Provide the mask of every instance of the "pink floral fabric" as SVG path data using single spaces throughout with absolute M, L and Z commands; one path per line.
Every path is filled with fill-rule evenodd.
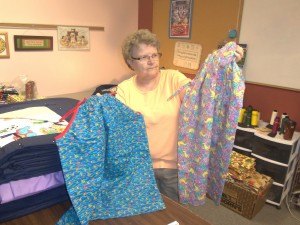
M 180 111 L 179 128 L 178 149 L 179 189 L 180 202 L 195 205 L 200 205 L 205 203 L 206 193 L 216 204 L 220 204 L 231 153 L 235 136 L 239 111 L 242 106 L 245 86 L 244 79 L 240 69 L 235 61 L 235 53 L 237 46 L 234 42 L 230 42 L 221 49 L 214 52 L 208 56 L 202 68 L 197 74 L 195 78 L 186 87 L 186 94 L 183 100 Z

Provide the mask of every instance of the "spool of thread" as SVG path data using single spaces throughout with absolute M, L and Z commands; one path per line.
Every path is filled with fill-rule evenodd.
M 274 123 L 275 118 L 276 118 L 278 113 L 277 110 L 273 110 L 270 121 L 270 125 L 273 125 Z
M 280 128 L 283 126 L 282 122 L 283 124 L 283 120 L 287 115 L 288 117 L 287 113 L 284 113 L 281 115 Z
M 284 128 L 285 130 L 285 124 L 290 120 L 289 117 L 290 116 L 285 116 L 282 120 L 280 128 L 280 134 L 284 134 L 285 133 Z
M 251 125 L 251 121 L 252 113 L 253 109 L 252 106 L 248 106 L 246 110 L 246 114 L 245 125 L 246 127 L 250 127 Z
M 241 108 L 239 112 L 238 123 L 242 123 L 243 121 L 244 114 L 246 110 L 245 108 Z
M 280 119 L 278 116 L 274 119 L 272 131 L 271 133 L 276 135 L 279 128 L 280 123 Z
M 289 120 L 283 125 L 285 126 L 284 139 L 287 140 L 292 140 L 296 125 L 296 122 L 291 120 Z
M 251 115 L 252 114 L 248 113 L 247 112 L 246 119 L 245 123 L 246 127 L 250 127 L 251 125 Z
M 258 112 L 258 125 L 259 123 L 259 122 L 261 118 L 261 116 L 260 111 L 256 111 Z
M 247 111 L 245 110 L 243 114 L 242 124 L 245 125 L 246 125 L 246 121 Z
M 253 110 L 252 112 L 251 121 L 251 125 L 255 127 L 259 126 L 258 125 L 258 120 L 259 122 L 258 115 L 258 111 L 257 110 Z
M 25 92 L 26 100 L 31 100 L 35 98 L 34 94 L 35 86 L 35 82 L 33 81 L 28 81 L 25 85 Z

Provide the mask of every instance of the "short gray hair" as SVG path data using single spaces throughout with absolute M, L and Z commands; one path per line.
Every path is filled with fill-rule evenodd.
M 123 57 L 127 65 L 130 69 L 132 69 L 128 63 L 127 60 L 131 58 L 132 49 L 133 47 L 137 47 L 139 44 L 143 44 L 150 45 L 157 48 L 157 49 L 159 52 L 160 44 L 155 34 L 154 34 L 147 29 L 140 29 L 128 36 L 124 41 L 122 47 L 122 51 Z

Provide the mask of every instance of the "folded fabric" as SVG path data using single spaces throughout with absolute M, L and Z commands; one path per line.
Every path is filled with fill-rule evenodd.
M 271 177 L 268 176 L 260 173 L 256 171 L 255 166 L 255 158 L 249 157 L 234 151 L 231 154 L 229 169 L 227 175 L 227 180 L 235 183 L 254 192 L 258 192 L 264 189 L 267 184 L 269 184 Z
M 67 189 L 73 206 L 70 210 L 66 212 L 57 224 L 87 224 L 90 220 L 114 218 L 129 216 L 156 211 L 164 208 L 164 204 L 159 193 L 154 176 L 148 145 L 147 136 L 144 121 L 142 115 L 133 111 L 115 98 L 107 94 L 100 97 L 95 95 L 91 97 L 80 107 L 75 119 L 64 136 L 56 141 L 59 148 L 59 152 Z
M 237 180 L 245 180 L 251 173 L 255 172 L 255 159 L 236 152 L 234 151 L 232 151 L 230 159 L 229 170 L 230 176 Z
M 54 172 L 61 171 L 61 166 L 57 146 L 53 138 L 57 135 L 52 133 L 61 132 L 58 126 L 53 130 L 54 126 L 53 121 L 57 120 L 71 108 L 75 106 L 78 101 L 79 100 L 67 98 L 51 98 L 49 99 L 43 99 L 10 104 L 0 106 L 0 113 L 7 123 L 1 123 L 0 127 L 4 128 L 0 132 L 0 136 L 16 132 L 16 128 L 13 124 L 8 122 L 7 117 L 24 117 L 28 119 L 34 119 L 48 121 L 52 121 L 50 127 L 40 130 L 45 135 L 35 136 L 27 135 L 22 138 L 17 140 L 12 137 L 6 142 L 4 146 L 0 147 L 0 184 L 41 175 L 48 174 Z M 20 130 L 19 134 L 22 136 L 24 130 Z
M 238 153 L 234 151 L 232 151 L 230 158 L 230 162 L 229 167 L 237 170 L 242 172 L 248 170 L 255 170 L 255 159 L 242 154 Z
M 69 200 L 68 193 L 67 193 L 65 185 L 62 185 L 55 188 L 50 189 L 30 196 L 13 201 L 4 204 L 0 204 L 0 223 L 20 217 L 45 208 L 50 207 L 56 204 Z
M 4 184 L 9 182 L 33 177 L 51 173 L 61 171 L 61 166 L 57 147 L 54 141 L 55 134 L 48 134 L 39 136 L 28 137 L 13 141 L 0 148 L 0 184 Z M 16 218 L 53 205 L 70 199 L 69 198 L 64 184 L 23 198 L 1 204 L 0 205 L 0 223 L 12 219 Z M 0 112 L 1 114 L 31 107 L 42 106 L 48 108 L 61 116 L 65 114 L 69 109 L 74 107 L 79 100 L 68 98 L 48 98 L 46 99 L 42 99 L 10 104 L 0 105 Z
M 26 197 L 32 195 L 36 194 L 42 191 L 48 190 L 59 186 L 64 184 L 64 180 L 63 175 L 61 171 L 57 172 L 30 178 L 18 180 L 3 184 L 0 185 L 0 204 L 2 204 Z
M 0 184 L 41 175 L 48 174 L 54 172 L 60 171 L 62 170 L 59 157 L 58 148 L 54 141 L 54 137 L 58 134 L 52 134 L 50 135 L 45 135 L 28 138 L 21 139 L 13 142 L 1 148 L 0 153 Z

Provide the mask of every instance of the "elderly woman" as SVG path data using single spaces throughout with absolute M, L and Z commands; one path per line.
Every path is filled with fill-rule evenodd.
M 169 101 L 168 98 L 183 85 L 191 80 L 177 70 L 160 70 L 159 60 L 162 54 L 159 51 L 159 42 L 154 34 L 147 30 L 139 30 L 132 34 L 125 39 L 122 49 L 123 57 L 126 63 L 135 73 L 131 78 L 120 83 L 117 90 L 116 98 L 135 111 L 139 112 L 144 116 L 149 144 L 150 152 L 152 158 L 154 171 L 158 187 L 161 193 L 177 201 L 178 201 L 178 182 L 177 159 L 177 148 L 178 122 L 180 105 L 184 94 L 184 90 Z M 237 58 L 240 59 L 242 55 L 242 49 L 237 54 Z

